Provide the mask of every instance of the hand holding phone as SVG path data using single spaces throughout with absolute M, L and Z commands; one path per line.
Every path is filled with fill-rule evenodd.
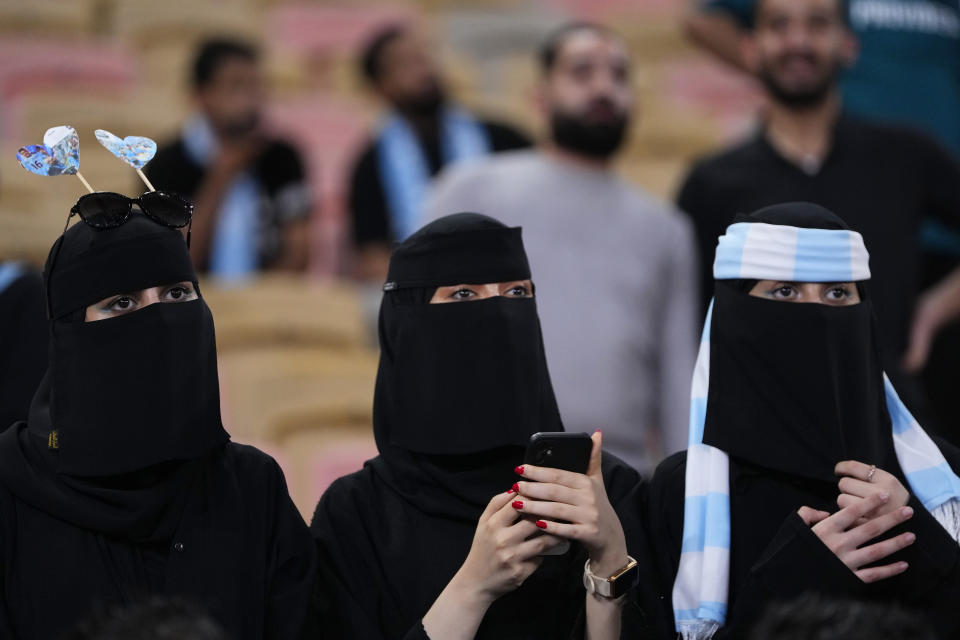
M 525 515 L 533 517 L 538 528 L 547 533 L 569 540 L 578 540 L 589 554 L 593 573 L 597 575 L 612 575 L 627 564 L 627 553 L 624 532 L 618 517 L 607 496 L 602 471 L 602 435 L 599 431 L 588 437 L 591 447 L 585 472 L 577 470 L 585 468 L 578 462 L 569 464 L 574 470 L 536 465 L 536 454 L 531 458 L 534 462 L 516 471 L 524 478 L 517 486 L 521 498 L 515 508 Z M 548 455 L 543 459 L 557 461 L 566 456 L 553 451 Z M 560 445 L 567 448 L 573 445 Z
M 554 432 L 539 432 L 531 435 L 524 459 L 524 464 L 559 469 L 575 473 L 586 474 L 589 465 L 592 442 L 588 433 Z M 567 540 L 565 544 L 558 545 L 546 551 L 543 555 L 563 555 L 569 550 L 570 544 Z

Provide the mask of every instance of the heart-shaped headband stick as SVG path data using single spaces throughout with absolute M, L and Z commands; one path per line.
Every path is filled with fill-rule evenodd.
M 44 133 L 43 144 L 22 147 L 18 150 L 17 157 L 22 167 L 34 174 L 49 177 L 61 175 L 76 175 L 91 194 L 95 191 L 79 171 L 79 138 L 75 129 L 69 126 L 57 126 L 49 129 Z
M 141 169 L 153 158 L 157 150 L 157 144 L 151 139 L 140 136 L 128 136 L 122 139 L 107 131 L 98 128 L 95 132 L 96 137 L 101 144 L 114 155 L 135 169 L 138 175 L 152 193 L 155 189 Z

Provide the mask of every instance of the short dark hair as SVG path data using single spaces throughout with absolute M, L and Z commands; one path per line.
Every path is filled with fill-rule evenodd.
M 599 23 L 587 21 L 573 21 L 565 24 L 557 28 L 550 33 L 540 46 L 538 53 L 538 60 L 541 72 L 545 75 L 552 71 L 558 57 L 560 50 L 569 36 L 581 31 L 591 31 L 603 35 L 614 35 L 614 31 L 608 27 Z
M 809 592 L 789 602 L 771 604 L 750 635 L 751 640 L 807 640 L 814 637 L 820 640 L 901 640 L 907 638 L 914 640 L 935 640 L 936 636 L 921 616 L 893 603 L 872 602 L 842 598 L 833 598 L 820 594 Z
M 370 83 L 379 81 L 382 70 L 382 56 L 387 46 L 409 32 L 409 26 L 402 24 L 392 24 L 378 30 L 373 36 L 368 39 L 361 51 L 359 64 L 362 77 Z
M 850 6 L 848 0 L 834 0 L 837 4 L 841 19 L 843 23 L 847 28 L 851 28 L 852 24 L 850 14 Z M 764 0 L 756 0 L 753 4 L 753 11 L 749 14 L 750 18 L 748 26 L 752 30 L 756 25 L 756 19 Z
M 247 42 L 231 38 L 213 38 L 202 42 L 198 48 L 193 63 L 191 81 L 194 88 L 199 89 L 208 85 L 224 62 L 232 58 L 238 58 L 255 64 L 259 58 L 259 54 L 255 46 Z

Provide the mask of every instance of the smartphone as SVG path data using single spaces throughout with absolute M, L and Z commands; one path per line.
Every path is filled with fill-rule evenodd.
M 577 473 L 586 473 L 589 466 L 590 455 L 592 450 L 592 441 L 590 435 L 586 433 L 556 432 L 539 432 L 531 435 L 525 454 L 524 463 L 538 466 L 555 468 Z M 563 555 L 570 549 L 570 543 L 566 541 L 541 555 Z

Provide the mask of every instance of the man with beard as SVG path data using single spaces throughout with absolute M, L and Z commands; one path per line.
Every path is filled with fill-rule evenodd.
M 610 165 L 626 136 L 634 103 L 629 55 L 621 38 L 605 26 L 576 22 L 551 34 L 539 54 L 542 76 L 536 100 L 550 132 L 538 150 L 522 151 L 452 169 L 438 180 L 428 200 L 427 216 L 434 219 L 449 211 L 472 210 L 492 214 L 512 225 L 524 227 L 529 258 L 538 275 L 537 283 L 546 352 L 564 423 L 571 432 L 603 429 L 608 449 L 642 471 L 649 469 L 663 453 L 683 449 L 686 430 L 685 407 L 695 348 L 696 274 L 692 233 L 684 216 L 617 177 Z
M 839 75 L 854 60 L 857 43 L 845 19 L 843 0 L 762 0 L 757 3 L 753 31 L 744 43 L 745 57 L 765 89 L 768 98 L 758 130 L 747 141 L 697 162 L 681 188 L 677 203 L 694 221 L 699 241 L 703 281 L 709 285 L 709 270 L 717 239 L 736 214 L 787 201 L 807 200 L 831 209 L 862 234 L 871 247 L 882 354 L 886 368 L 916 411 L 919 400 L 915 380 L 906 379 L 903 366 L 924 358 L 935 332 L 958 313 L 960 275 L 951 275 L 918 297 L 920 261 L 919 228 L 923 214 L 933 215 L 946 225 L 960 227 L 960 171 L 948 153 L 921 133 L 865 122 L 844 112 L 836 83 Z M 702 300 L 705 309 L 713 290 L 705 285 Z
M 236 40 L 212 39 L 201 44 L 191 69 L 195 113 L 185 122 L 180 137 L 159 150 L 145 171 L 156 189 L 178 193 L 195 204 L 190 254 L 198 270 L 226 278 L 243 277 L 261 269 L 302 270 L 307 266 L 309 239 L 308 220 L 313 207 L 300 154 L 288 143 L 268 136 L 262 124 L 264 97 L 262 73 L 258 65 L 258 52 L 250 45 Z
M 349 202 L 353 243 L 357 253 L 357 275 L 362 280 L 381 284 L 386 275 L 392 243 L 402 241 L 421 225 L 423 197 L 430 181 L 445 165 L 495 152 L 525 148 L 530 144 L 527 138 L 509 126 L 481 120 L 449 101 L 438 70 L 426 46 L 409 27 L 392 25 L 376 33 L 365 46 L 360 59 L 361 73 L 375 94 L 386 106 L 387 113 L 370 141 L 358 156 L 351 176 Z

